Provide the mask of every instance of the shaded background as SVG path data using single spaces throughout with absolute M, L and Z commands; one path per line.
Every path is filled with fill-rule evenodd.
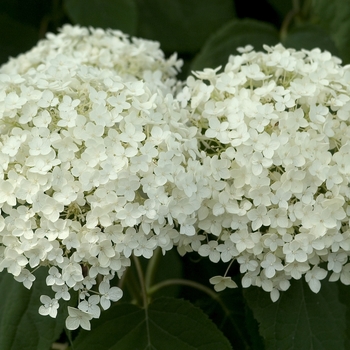
M 15 56 L 30 49 L 39 40 L 44 38 L 47 32 L 55 32 L 65 23 L 79 24 L 86 26 L 119 29 L 131 35 L 159 41 L 163 50 L 167 54 L 177 52 L 185 61 L 182 77 L 186 76 L 191 69 L 200 69 L 206 67 L 215 67 L 225 63 L 229 54 L 236 54 L 236 47 L 251 44 L 257 49 L 261 49 L 263 43 L 273 45 L 280 42 L 289 47 L 310 49 L 314 47 L 325 49 L 342 58 L 345 63 L 350 63 L 350 57 L 350 30 L 350 2 L 346 0 L 335 0 L 331 2 L 325 0 L 171 0 L 0 0 L 0 64 L 6 62 L 10 56 Z

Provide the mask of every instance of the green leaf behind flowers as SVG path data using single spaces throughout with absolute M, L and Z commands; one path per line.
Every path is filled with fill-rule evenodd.
M 12 275 L 5 271 L 0 274 L 0 289 L 1 293 L 0 302 L 0 350 L 17 350 L 21 349 L 30 350 L 46 350 L 50 348 L 52 343 L 58 338 L 63 329 L 66 316 L 66 308 L 61 306 L 55 319 L 48 316 L 43 316 L 38 313 L 38 310 L 41 305 L 40 296 L 44 294 L 51 296 L 53 292 L 47 287 L 45 282 L 47 274 L 47 269 L 43 267 L 35 272 L 36 279 L 33 284 L 32 289 L 28 290 L 20 283 L 14 280 Z
M 187 301 L 171 298 L 159 298 L 149 305 L 147 311 L 134 305 L 128 304 L 116 305 L 103 313 L 99 320 L 91 321 L 93 332 L 81 331 L 74 342 L 74 350 L 128 350 L 132 349 L 177 350 L 210 350 L 215 349 L 226 350 L 231 349 L 229 342 L 217 328 L 213 322 L 200 310 Z
M 339 292 L 339 300 L 344 304 L 346 313 L 346 330 L 344 339 L 345 345 L 344 344 L 344 349 L 350 349 L 350 299 L 349 297 L 350 287 L 349 285 L 345 285 L 339 281 L 336 282 Z
M 346 311 L 344 305 L 339 300 L 337 283 L 323 282 L 320 292 L 316 294 L 311 291 L 304 280 L 292 280 L 291 286 L 286 292 L 282 292 L 278 301 L 274 303 L 271 300 L 269 294 L 265 292 L 260 288 L 250 287 L 244 291 L 244 295 L 248 303 L 260 325 L 259 327 L 261 335 L 265 338 L 266 349 L 296 349 L 338 350 L 345 349 L 344 343 L 344 339 L 346 327 Z
M 18 20 L 12 18 L 5 13 L 0 13 L 0 33 L 4 33 L 1 37 L 0 44 L 0 64 L 7 62 L 10 56 L 13 57 L 28 50 L 35 45 L 39 38 L 39 35 L 35 28 L 30 25 L 23 23 Z
M 297 50 L 305 49 L 310 50 L 317 48 L 331 52 L 334 55 L 339 56 L 339 51 L 329 33 L 322 28 L 316 25 L 310 24 L 304 24 L 296 27 L 289 32 L 287 36 L 283 42 L 283 45 L 288 48 L 293 48 Z
M 267 2 L 271 4 L 271 5 L 276 11 L 279 15 L 282 20 L 283 20 L 292 9 L 293 8 L 292 4 L 292 0 L 282 0 L 284 1 L 278 0 L 267 0 Z
M 138 14 L 136 5 L 134 0 L 65 0 L 65 4 L 66 10 L 70 18 L 77 24 L 85 26 L 90 26 L 104 28 L 110 28 L 122 30 L 124 32 L 133 35 L 136 33 L 137 22 Z
M 234 345 L 234 349 L 256 349 L 260 350 L 264 349 L 263 340 L 258 331 L 258 323 L 254 318 L 250 310 L 247 306 L 243 297 L 241 288 L 236 288 L 234 289 L 227 289 L 217 294 L 218 297 L 215 303 L 211 298 L 206 297 L 206 295 L 198 296 L 193 301 L 195 305 L 199 307 L 214 320 L 215 324 L 219 325 L 220 328 L 227 337 L 230 342 Z
M 209 38 L 198 55 L 195 58 L 192 64 L 192 70 L 200 70 L 206 68 L 215 68 L 226 63 L 230 55 L 237 54 L 239 53 L 235 50 L 239 47 L 244 47 L 247 45 L 252 45 L 255 50 L 261 50 L 263 45 L 276 45 L 279 41 L 279 34 L 276 28 L 270 24 L 250 19 L 243 20 L 232 20 L 221 28 Z
M 346 0 L 312 0 L 312 20 L 328 31 L 339 51 L 341 57 L 345 64 L 350 63 L 350 1 Z
M 235 16 L 232 1 L 228 0 L 175 0 L 137 0 L 138 4 L 140 17 L 139 24 L 138 36 L 159 41 L 163 50 L 169 52 L 188 52 L 192 53 L 198 51 L 212 32 L 220 28 L 222 24 L 230 20 Z

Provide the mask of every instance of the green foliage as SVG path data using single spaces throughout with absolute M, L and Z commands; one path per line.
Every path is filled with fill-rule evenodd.
M 318 26 L 311 24 L 303 24 L 298 26 L 289 32 L 283 43 L 287 47 L 291 47 L 299 50 L 304 49 L 311 50 L 316 47 L 320 49 L 330 51 L 334 55 L 339 56 L 339 51 L 336 46 L 333 40 L 327 31 Z
M 59 336 L 63 329 L 66 316 L 65 307 L 61 308 L 55 320 L 49 316 L 41 316 L 38 312 L 39 307 L 42 305 L 40 301 L 40 295 L 45 294 L 52 297 L 52 292 L 51 288 L 47 287 L 45 281 L 47 274 L 47 270 L 43 267 L 35 272 L 36 280 L 31 289 L 27 289 L 21 284 L 14 280 L 13 276 L 5 272 L 0 273 L 0 289 L 1 293 L 0 302 L 0 350 L 16 350 L 20 349 L 31 350 L 45 350 L 49 349 L 51 345 Z
M 292 0 L 282 0 L 284 1 L 278 0 L 268 0 L 268 1 L 276 11 L 279 15 L 282 20 L 292 11 L 293 7 Z
M 0 48 L 0 62 L 6 62 L 9 58 L 9 56 L 17 56 L 21 52 L 28 50 L 33 46 L 34 46 L 38 39 L 38 35 L 35 29 L 31 25 L 25 24 L 15 19 L 11 18 L 8 14 L 0 12 L 0 33 L 6 33 L 6 35 L 1 35 Z
M 261 335 L 265 338 L 266 349 L 315 349 L 322 350 L 345 349 L 344 339 L 346 326 L 346 311 L 343 304 L 339 301 L 337 284 L 332 283 L 323 283 L 320 292 L 316 294 L 312 293 L 304 280 L 293 280 L 290 288 L 286 292 L 282 293 L 278 301 L 273 303 L 268 294 L 259 288 L 249 288 L 243 292 L 247 301 L 260 325 L 259 327 Z
M 345 315 L 346 319 L 345 320 L 345 324 L 346 328 L 344 338 L 344 349 L 350 349 L 350 305 L 349 290 L 349 286 L 338 282 L 337 285 L 338 286 L 339 300 L 342 304 L 344 304 Z
M 130 304 L 126 304 L 116 305 L 111 309 L 102 314 L 101 318 L 92 323 L 93 332 L 89 333 L 84 331 L 81 332 L 74 342 L 74 349 L 77 350 L 108 350 L 152 349 L 183 350 L 209 350 L 218 349 L 222 350 L 231 349 L 229 342 L 217 328 L 201 310 L 195 307 L 185 300 L 170 298 L 160 298 L 151 303 L 147 310 L 141 308 Z
M 263 340 L 258 331 L 258 324 L 252 315 L 251 310 L 247 307 L 244 299 L 242 295 L 242 290 L 238 289 L 228 289 L 219 294 L 216 302 L 215 302 L 204 295 L 196 295 L 195 305 L 200 307 L 203 311 L 211 317 L 224 333 L 230 342 L 234 345 L 234 349 L 263 349 Z
M 65 4 L 67 13 L 75 23 L 85 26 L 89 26 L 105 28 L 114 28 L 119 29 L 127 33 L 132 34 L 136 34 L 137 16 L 137 10 L 134 0 L 65 0 Z
M 192 70 L 199 70 L 209 66 L 214 68 L 227 62 L 229 55 L 237 54 L 236 48 L 240 47 L 244 47 L 247 45 L 252 45 L 256 50 L 261 49 L 263 44 L 274 45 L 279 42 L 279 38 L 278 31 L 271 24 L 249 19 L 244 20 L 233 20 L 228 23 L 217 32 L 212 35 L 205 44 L 199 54 L 195 58 L 192 64 Z
M 198 0 L 138 0 L 140 17 L 138 35 L 144 38 L 156 40 L 160 42 L 163 50 L 171 52 L 175 51 L 182 52 L 189 52 L 193 53 L 199 50 L 211 33 L 219 28 L 226 22 L 235 16 L 231 0 L 201 0 L 199 5 Z
M 329 34 L 338 48 L 341 57 L 345 63 L 350 63 L 350 2 L 347 0 L 335 0 L 331 1 L 323 0 L 313 0 L 312 7 L 313 20 L 324 28 Z

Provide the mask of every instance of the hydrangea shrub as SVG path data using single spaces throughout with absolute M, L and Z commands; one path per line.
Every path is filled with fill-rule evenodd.
M 240 55 L 231 56 L 223 71 L 208 68 L 180 83 L 175 77 L 182 64 L 174 55 L 166 59 L 157 42 L 128 37 L 119 31 L 64 26 L 58 35 L 50 34 L 29 52 L 11 60 L 0 68 L 0 156 L 1 160 L 0 203 L 0 271 L 5 269 L 29 289 L 35 281 L 33 271 L 41 266 L 50 267 L 46 282 L 55 293 L 55 297 L 41 296 L 40 314 L 56 317 L 59 301 L 71 299 L 70 289 L 79 292 L 78 308 L 68 307 L 67 329 L 90 328 L 90 321 L 122 297 L 122 289 L 109 283 L 115 277 L 121 278 L 130 264 L 132 255 L 150 259 L 157 247 L 166 252 L 176 248 L 181 255 L 193 251 L 215 263 L 221 261 L 229 265 L 223 276 L 215 276 L 210 280 L 217 292 L 237 284 L 230 279 L 229 268 L 233 262 L 239 262 L 243 287 L 258 286 L 270 293 L 272 301 L 278 300 L 280 291 L 288 290 L 291 279 L 305 278 L 313 292 L 319 292 L 321 280 L 330 272 L 330 280 L 350 284 L 349 179 L 350 175 L 349 68 L 327 52 L 285 49 L 282 45 L 265 48 L 265 52 L 255 52 L 250 46 L 240 50 Z

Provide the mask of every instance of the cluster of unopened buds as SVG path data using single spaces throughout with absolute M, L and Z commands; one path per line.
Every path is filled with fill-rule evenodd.
M 40 314 L 56 317 L 60 299 L 70 300 L 70 290 L 79 292 L 78 308 L 68 307 L 67 329 L 90 328 L 89 321 L 122 297 L 122 290 L 109 282 L 116 277 L 121 278 L 133 255 L 150 259 L 157 248 L 164 253 L 175 248 L 181 255 L 193 251 L 215 263 L 222 261 L 228 264 L 227 272 L 210 280 L 217 291 L 236 286 L 229 275 L 229 267 L 235 260 L 240 266 L 243 287 L 259 286 L 270 293 L 272 300 L 277 300 L 281 291 L 288 289 L 291 279 L 305 278 L 314 292 L 320 290 L 320 281 L 330 272 L 330 280 L 350 284 L 350 231 L 349 226 L 350 206 L 350 70 L 328 52 L 285 49 L 280 45 L 265 48 L 265 52 L 255 52 L 250 46 L 240 50 L 240 55 L 231 56 L 224 69 L 205 69 L 189 77 L 186 82 L 177 82 L 176 75 L 182 65 L 175 55 L 166 59 L 158 43 L 129 37 L 118 31 L 66 26 L 56 35 L 50 34 L 29 52 L 11 60 L 0 68 L 0 209 L 0 271 L 5 269 L 29 289 L 36 278 L 32 273 L 40 266 L 48 266 L 47 284 L 55 294 L 54 298 L 41 296 Z

